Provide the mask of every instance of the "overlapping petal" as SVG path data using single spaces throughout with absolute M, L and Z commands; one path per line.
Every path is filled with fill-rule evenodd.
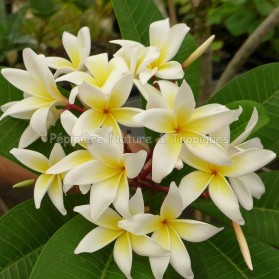
M 239 207 L 237 198 L 234 193 L 226 179 L 224 177 L 220 175 L 216 175 L 211 181 L 209 185 L 209 194 L 211 198 L 217 207 L 229 218 L 235 222 L 243 226 L 244 222 L 244 221 L 241 215 Z
M 124 164 L 126 172 L 126 176 L 131 179 L 135 178 L 140 172 L 145 162 L 147 156 L 147 152 L 143 150 L 140 151 L 136 153 L 127 153 L 123 155 Z

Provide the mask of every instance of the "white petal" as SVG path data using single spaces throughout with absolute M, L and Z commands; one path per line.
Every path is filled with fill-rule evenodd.
M 60 117 L 61 121 L 61 123 L 64 129 L 67 133 L 67 134 L 71 136 L 73 128 L 76 123 L 78 119 L 74 114 L 67 110 L 63 112 Z
M 229 184 L 225 178 L 219 175 L 217 175 L 212 180 L 209 186 L 209 194 L 211 198 L 217 207 L 229 218 L 235 222 L 243 226 L 244 222 L 244 221 L 241 215 L 238 203 L 238 201 L 234 193 Z
M 208 239 L 223 229 L 224 228 L 218 228 L 212 225 L 203 222 L 192 220 L 185 220 L 177 219 L 179 220 L 174 220 L 170 222 L 170 223 L 172 227 L 181 238 L 187 241 L 194 242 L 200 242 L 204 241 Z
M 251 194 L 244 184 L 236 177 L 237 178 L 229 178 L 229 181 L 232 188 L 239 202 L 242 206 L 244 208 L 247 210 L 251 210 L 253 207 L 253 199 Z
M 13 148 L 10 152 L 13 155 L 23 164 L 32 169 L 39 172 L 43 173 L 49 168 L 49 164 L 48 160 L 45 156 L 38 152 L 32 150 L 22 149 Z
M 117 193 L 113 202 L 113 205 L 114 207 L 120 215 L 126 218 L 132 217 L 131 216 L 129 209 L 129 186 L 127 178 L 123 173 L 122 176 L 119 182 L 118 187 Z
M 170 257 L 170 263 L 173 267 L 179 274 L 185 278 L 189 279 L 194 278 L 194 275 L 191 268 L 191 262 L 190 257 L 182 241 L 175 231 L 171 228 L 169 229 L 170 237 L 170 245 L 171 247 L 170 252 L 171 252 Z
M 66 172 L 86 162 L 94 160 L 90 152 L 86 150 L 78 150 L 71 153 L 64 158 L 62 159 L 50 168 L 48 169 L 46 173 L 51 174 L 57 174 Z
M 74 68 L 77 70 L 80 64 L 81 60 L 80 51 L 78 48 L 77 38 L 73 35 L 67 32 L 64 32 L 62 36 L 62 39 L 63 45 L 72 63 Z
M 21 148 L 25 148 L 37 140 L 40 136 L 28 125 L 27 127 L 22 134 L 20 138 L 18 148 L 23 149 Z
M 137 188 L 136 192 L 132 197 L 129 202 L 129 208 L 131 215 L 139 214 L 140 213 L 144 213 L 144 202 L 142 193 L 141 188 Z
M 155 46 L 161 48 L 165 43 L 170 29 L 170 25 L 168 17 L 167 19 L 162 20 L 154 22 L 151 25 L 150 23 L 149 32 L 150 44 L 151 46 Z
M 8 115 L 14 116 L 12 115 L 14 114 L 22 113 L 24 112 L 33 111 L 42 107 L 50 106 L 52 104 L 48 101 L 46 101 L 42 99 L 40 99 L 36 97 L 29 97 L 25 99 L 23 99 L 7 109 L 1 116 L 0 119 L 1 120 Z
M 119 173 L 119 170 L 115 170 L 107 167 L 102 164 L 96 160 L 90 160 L 74 168 L 67 173 L 64 179 L 64 183 L 67 184 L 78 185 L 82 185 L 96 183 L 107 179 Z
M 118 230 L 114 230 L 98 227 L 88 233 L 80 242 L 74 252 L 76 254 L 87 252 L 91 253 L 101 249 L 113 241 L 120 236 L 123 232 Z
M 59 161 L 63 159 L 66 156 L 64 151 L 62 147 L 59 143 L 55 143 L 55 144 L 51 152 L 49 157 L 49 161 L 51 166 L 55 164 Z
M 31 118 L 30 122 L 30 126 L 41 136 L 47 136 L 47 120 L 50 109 L 50 107 L 48 106 L 46 107 L 42 107 L 35 111 Z
M 263 193 L 264 195 L 265 191 L 265 186 L 260 177 L 255 173 L 251 173 L 249 174 L 244 176 L 238 177 L 238 181 L 239 179 L 243 185 L 245 185 L 248 190 L 249 190 L 253 197 L 260 199 Z
M 148 101 L 146 106 L 146 110 L 149 110 L 155 108 L 171 109 L 173 109 L 172 99 L 171 101 L 167 99 L 161 95 L 157 94 L 151 94 L 153 95 L 149 95 Z
M 79 87 L 79 97 L 83 103 L 87 105 L 100 113 L 104 113 L 103 112 L 106 107 L 106 106 L 109 96 L 104 93 L 101 89 L 86 82 L 83 82 Z
M 41 202 L 42 199 L 52 184 L 55 178 L 55 175 L 51 175 L 43 174 L 39 176 L 35 184 L 34 189 L 34 199 L 35 205 L 37 209 L 40 208 Z
M 187 126 L 187 129 L 195 131 L 201 134 L 209 134 L 225 126 L 230 124 L 238 118 L 242 111 L 242 110 L 241 106 L 239 109 L 235 110 L 230 110 L 213 114 L 212 115 L 197 119 L 193 121 L 190 120 Z
M 190 152 L 201 159 L 208 162 L 209 163 L 220 165 L 227 165 L 231 163 L 229 156 L 225 150 L 219 145 L 211 141 L 213 140 L 208 137 L 194 132 L 188 132 L 188 131 L 184 133 L 184 138 L 183 140 Z
M 179 157 L 180 152 L 182 144 L 181 145 L 181 140 L 179 136 L 166 134 L 162 137 L 161 137 L 159 141 L 157 142 L 153 152 L 152 167 L 152 180 L 155 182 L 159 183 L 166 176 L 171 173 L 175 166 Z
M 165 61 L 168 61 L 174 57 L 177 53 L 183 41 L 185 36 L 188 32 L 190 29 L 186 24 L 182 23 L 178 24 L 174 24 L 176 25 L 172 26 L 168 34 L 167 40 L 163 50 L 162 51 L 166 50 L 166 54 L 164 57 Z
M 238 149 L 242 149 L 245 150 L 255 148 L 262 149 L 263 147 L 263 146 L 261 142 L 260 138 L 254 138 L 250 139 L 236 146 Z
M 150 68 L 146 68 L 139 73 L 139 77 L 140 83 L 144 84 L 144 86 L 148 82 L 150 78 L 156 74 L 158 69 L 159 68 L 155 67 L 151 69 Z
M 182 83 L 181 87 L 178 86 L 177 83 L 175 83 L 171 81 L 164 80 L 160 80 L 156 83 L 158 83 L 161 93 L 162 97 L 166 100 L 169 105 L 169 108 L 173 110 L 175 105 L 175 101 L 177 97 L 178 91 L 187 91 L 182 94 L 183 96 L 184 94 L 185 99 L 188 99 L 191 103 L 191 104 L 187 104 L 187 106 L 192 106 L 191 95 L 192 93 L 191 89 L 188 93 L 187 83 L 185 82 Z
M 141 214 L 138 214 L 134 215 L 132 219 L 125 219 L 119 222 L 118 225 L 119 227 L 136 235 L 144 235 L 158 230 L 162 228 L 162 222 L 160 216 L 156 215 L 140 213 Z
M 65 81 L 67 81 L 74 84 L 79 85 L 80 85 L 85 81 L 88 83 L 93 85 L 97 83 L 96 82 L 94 78 L 90 75 L 88 73 L 77 71 L 73 72 L 72 72 L 59 77 L 59 78 L 56 79 L 56 82 Z
M 183 127 L 188 121 L 193 113 L 195 106 L 195 102 L 193 93 L 190 87 L 186 82 L 185 79 L 182 84 L 177 93 L 175 101 L 174 110 L 176 122 L 178 126 L 179 127 Z
M 74 211 L 80 214 L 89 221 L 92 222 L 92 220 L 90 216 L 90 205 L 88 204 L 89 205 L 85 205 L 75 206 L 73 210 Z
M 80 29 L 78 33 L 77 38 L 79 45 L 79 46 L 81 50 L 81 63 L 83 63 L 83 60 L 87 57 L 89 56 L 91 48 L 91 41 L 90 32 L 89 28 L 85 26 Z M 84 64 L 80 64 L 79 67 L 80 67 Z
M 181 194 L 174 181 L 170 185 L 170 187 L 167 195 L 163 202 L 161 207 L 160 214 L 163 220 L 173 220 L 179 217 L 181 214 L 184 208 L 183 206 L 183 202 Z
M 270 162 L 276 157 L 275 153 L 269 150 L 263 149 L 249 149 L 251 150 L 246 150 L 238 153 L 234 155 L 231 157 L 232 163 L 228 166 L 224 166 L 220 167 L 220 170 L 224 176 L 232 177 L 236 177 L 245 175 L 255 171 L 261 168 Z
M 179 187 L 183 201 L 184 208 L 191 204 L 194 201 L 200 196 L 207 187 L 213 177 L 214 176 L 209 173 L 208 173 L 200 171 L 194 171 L 184 177 L 181 181 Z
M 44 97 L 41 91 L 40 90 L 40 85 L 34 81 L 34 80 L 30 74 L 26 71 L 18 69 L 14 69 L 6 68 L 1 70 L 1 74 L 13 85 L 17 88 L 34 96 L 40 97 Z
M 143 125 L 133 120 L 133 117 L 142 111 L 141 109 L 129 107 L 122 107 L 120 108 L 112 109 L 110 112 L 112 117 L 115 118 L 116 121 L 121 124 L 128 127 L 143 127 Z
M 63 199 L 63 195 L 62 182 L 60 177 L 56 176 L 55 177 L 53 181 L 48 190 L 48 193 L 49 197 L 52 202 L 62 215 L 66 215 L 67 214 L 66 210 L 64 206 Z
M 80 191 L 83 195 L 87 194 L 90 190 L 91 189 L 91 185 L 89 184 L 85 185 L 79 185 L 79 189 Z M 64 188 L 64 192 L 67 192 L 67 189 L 66 191 L 64 186 L 63 190 Z
M 90 193 L 91 218 L 96 221 L 100 216 L 108 207 L 114 200 L 117 194 L 121 177 L 120 175 L 116 175 L 106 180 L 92 185 Z M 127 199 L 127 203 L 128 205 L 128 201 Z
M 159 78 L 166 79 L 174 79 L 174 80 L 183 78 L 184 74 L 181 64 L 175 61 L 172 61 L 161 64 L 159 67 L 155 75 Z
M 108 229 L 121 230 L 118 226 L 118 222 L 123 219 L 122 218 L 117 212 L 109 207 L 102 213 L 102 214 L 95 222 L 95 224 L 101 227 L 107 228 Z
M 118 80 L 118 81 L 114 86 L 111 91 L 108 106 L 110 108 L 118 108 L 124 105 L 124 104 L 127 100 L 130 94 L 133 84 L 133 75 L 131 74 L 126 74 Z
M 54 69 L 65 68 L 65 67 L 68 68 L 72 68 L 73 66 L 67 59 L 59 57 L 46 57 L 46 62 L 49 67 Z
M 96 131 L 96 129 L 100 128 L 106 116 L 102 113 L 96 111 L 92 109 L 89 109 L 80 116 L 77 121 L 73 128 L 72 133 L 75 142 L 87 141 L 87 139 L 88 135 Z
M 156 132 L 161 133 L 174 133 L 175 131 L 174 118 L 172 113 L 170 110 L 158 108 L 154 108 L 140 113 L 135 116 L 134 116 L 133 120 L 134 120 L 140 123 L 146 127 Z
M 241 143 L 249 136 L 253 129 L 256 125 L 258 121 L 258 113 L 256 108 L 254 107 L 251 117 L 245 128 L 244 132 L 237 137 L 231 144 L 234 145 L 239 145 Z
M 167 268 L 170 261 L 170 254 L 169 256 L 161 257 L 149 257 L 149 259 L 152 271 L 153 274 L 156 279 L 160 279 L 164 277 L 163 276 Z M 166 225 L 164 225 L 161 229 L 157 231 L 152 234 L 152 239 L 158 243 L 161 247 L 167 250 L 171 250 L 170 243 L 170 238 L 169 231 Z
M 129 235 L 129 233 L 125 233 L 120 236 L 117 239 L 115 243 L 113 253 L 115 262 L 123 273 L 124 273 L 126 277 L 130 279 L 132 278 L 130 274 L 132 265 L 132 249 L 130 240 Z
M 141 94 L 144 98 L 148 101 L 150 95 L 156 94 L 154 95 L 160 94 L 160 91 L 153 86 L 147 83 L 146 84 L 142 84 L 139 80 L 135 79 L 134 78 L 134 83 Z
M 140 151 L 136 153 L 127 153 L 123 155 L 124 163 L 127 177 L 131 179 L 135 178 L 140 172 L 141 171 L 144 164 L 147 156 L 147 152 L 143 150 Z
M 122 155 L 120 152 L 120 148 L 115 148 L 115 146 L 109 142 L 108 142 L 101 138 L 97 137 L 93 138 L 92 136 L 92 144 L 88 145 L 88 149 L 95 159 L 99 160 L 101 163 L 109 167 L 114 168 L 120 168 L 122 167 L 120 161 L 122 157 Z M 124 144 L 121 142 L 119 142 L 119 144 Z
M 193 114 L 191 118 L 192 121 L 196 120 L 210 116 L 214 115 L 217 113 L 228 111 L 230 110 L 225 106 L 220 104 L 206 104 L 208 105 L 204 105 L 195 109 Z
M 166 250 L 161 248 L 154 240 L 147 236 L 143 235 L 141 236 L 130 234 L 130 238 L 132 245 L 132 249 L 138 254 L 142 256 L 157 256 L 159 257 L 163 256 L 167 256 L 169 253 L 170 252 Z

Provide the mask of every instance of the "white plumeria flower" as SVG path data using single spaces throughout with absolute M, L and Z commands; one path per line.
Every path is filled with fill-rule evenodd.
M 252 131 L 256 125 L 258 121 L 258 113 L 256 108 L 254 108 L 251 117 L 246 126 L 244 131 L 233 141 L 230 144 L 230 130 L 228 126 L 219 131 L 215 131 L 214 134 L 215 135 L 209 134 L 221 140 L 221 144 L 224 148 L 228 150 L 229 154 L 233 155 L 241 151 L 252 149 L 262 149 L 263 147 L 259 138 L 253 138 L 245 141 Z M 228 179 L 231 186 L 240 204 L 247 210 L 251 210 L 253 206 L 253 197 L 259 199 L 265 191 L 265 186 L 261 179 L 256 173 L 252 172 L 252 173 L 237 177 L 229 177 Z
M 58 82 L 61 81 L 67 81 L 72 83 L 76 85 L 80 85 L 85 81 L 90 84 L 100 88 L 104 88 L 108 84 L 110 84 L 116 74 L 120 75 L 129 72 L 129 70 L 123 58 L 121 57 L 114 57 L 109 61 L 107 53 L 103 53 L 97 55 L 91 56 L 85 59 L 84 63 L 89 72 L 76 71 L 62 76 L 55 80 Z M 69 99 L 69 103 L 74 103 L 76 95 L 78 94 L 78 86 L 75 86 L 71 91 Z
M 180 63 L 171 60 L 177 53 L 183 41 L 185 36 L 190 29 L 186 24 L 177 24 L 171 27 L 170 28 L 169 18 L 155 22 L 150 25 L 149 30 L 150 46 L 159 49 L 160 54 L 157 59 L 153 61 L 141 72 L 142 78 L 142 82 L 144 83 L 150 79 L 154 75 L 159 78 L 166 79 L 180 79 L 184 76 L 184 72 Z M 119 44 L 125 49 L 126 49 L 134 45 L 140 44 L 132 41 L 124 40 L 111 41 Z
M 130 127 L 141 127 L 142 125 L 132 120 L 133 116 L 142 111 L 141 109 L 128 107 L 121 107 L 124 105 L 128 98 L 133 85 L 133 77 L 130 73 L 121 77 L 117 77 L 108 91 L 101 90 L 100 88 L 93 86 L 87 83 L 83 83 L 79 88 L 79 99 L 90 108 L 81 115 L 75 125 L 72 132 L 74 137 L 81 140 L 87 135 L 92 133 L 101 127 L 112 127 L 113 131 L 116 136 L 121 136 L 121 131 L 118 123 Z
M 99 129 L 99 134 L 91 137 L 92 144 L 88 145 L 88 149 L 95 159 L 87 162 L 73 169 L 66 174 L 64 181 L 65 184 L 76 185 L 83 185 L 92 184 L 90 194 L 91 218 L 95 220 L 106 210 L 111 203 L 122 216 L 129 216 L 128 202 L 129 196 L 129 190 L 128 179 L 133 179 L 138 175 L 144 165 L 147 154 L 147 152 L 142 150 L 137 153 L 128 153 L 124 154 L 123 142 L 121 138 L 113 138 L 111 133 L 106 133 L 107 129 Z M 57 172 L 53 166 L 52 171 Z
M 184 209 L 182 198 L 178 189 L 173 181 L 170 186 L 169 191 L 161 207 L 160 215 L 145 214 L 141 213 L 134 215 L 132 219 L 126 219 L 119 222 L 120 227 L 128 231 L 137 235 L 144 235 L 153 232 L 152 237 L 162 248 L 170 251 L 170 255 L 165 257 L 150 257 L 150 262 L 153 273 L 156 279 L 162 279 L 165 272 L 169 263 L 170 263 L 177 272 L 184 278 L 194 278 L 191 268 L 191 263 L 189 255 L 183 243 L 182 239 L 192 242 L 200 242 L 206 240 L 223 229 L 198 221 L 183 219 L 177 219 L 182 213 Z
M 77 37 L 67 32 L 63 32 L 62 41 L 63 45 L 70 59 L 70 61 L 64 58 L 58 57 L 48 57 L 46 58 L 48 65 L 52 68 L 57 69 L 55 76 L 59 76 L 60 74 L 67 73 L 74 71 L 82 70 L 84 66 L 84 60 L 89 56 L 91 48 L 91 44 L 90 31 L 88 27 L 84 27 L 79 30 Z
M 153 240 L 149 237 L 144 235 L 136 235 L 128 232 L 118 226 L 118 222 L 124 219 L 116 212 L 112 208 L 107 208 L 98 220 L 92 220 L 90 213 L 90 205 L 76 206 L 74 211 L 78 212 L 91 222 L 99 226 L 98 227 L 89 232 L 81 241 L 75 250 L 76 254 L 87 252 L 92 253 L 106 246 L 115 240 L 113 252 L 114 259 L 117 265 L 127 278 L 131 278 L 132 256 L 132 251 L 133 251 L 142 256 L 157 256 L 161 258 L 168 255 L 168 251 L 163 249 Z M 144 213 L 144 206 L 142 194 L 140 189 L 137 189 L 136 194 L 129 200 L 129 209 L 132 214 Z
M 53 125 L 53 116 L 57 114 L 55 106 L 66 106 L 68 102 L 66 98 L 60 93 L 56 86 L 53 75 L 47 66 L 44 55 L 38 55 L 30 49 L 24 49 L 23 56 L 24 63 L 27 70 L 11 69 L 2 69 L 1 72 L 4 77 L 13 85 L 24 92 L 24 99 L 20 101 L 9 103 L 2 107 L 5 110 L 0 119 L 1 120 L 8 115 L 13 117 L 25 119 L 30 119 L 30 128 L 38 135 L 42 137 L 47 136 L 47 131 L 50 126 Z M 35 134 L 30 130 L 26 132 L 25 146 L 33 141 L 31 139 Z
M 275 153 L 269 150 L 261 149 L 249 149 L 230 155 L 231 163 L 230 165 L 222 166 L 217 164 L 213 164 L 207 161 L 197 157 L 184 146 L 182 147 L 180 157 L 183 161 L 198 170 L 187 175 L 182 179 L 179 187 L 183 197 L 184 206 L 187 206 L 199 197 L 209 184 L 209 195 L 218 208 L 229 218 L 235 222 L 242 225 L 244 222 L 239 209 L 238 200 L 245 209 L 251 209 L 253 205 L 253 201 L 250 193 L 247 189 L 251 189 L 255 184 L 255 189 L 251 191 L 257 193 L 260 186 L 259 177 L 255 174 L 249 175 L 253 172 L 261 168 L 270 162 L 276 157 Z M 230 184 L 231 179 L 239 184 L 239 185 Z M 236 192 L 232 191 L 236 189 L 238 190 Z M 229 181 L 225 179 L 229 177 Z
M 138 43 L 130 41 L 122 40 L 114 40 L 113 43 L 117 43 L 125 46 L 117 52 L 114 56 L 123 58 L 129 70 L 134 76 L 134 81 L 136 85 L 138 80 L 140 80 L 140 84 L 146 84 L 150 77 L 156 73 L 156 70 L 154 70 L 151 76 L 150 73 L 146 74 L 146 68 L 159 57 L 160 53 L 159 49 L 155 47 L 145 47 Z
M 46 174 L 48 169 L 66 156 L 60 144 L 56 143 L 53 148 L 48 159 L 45 156 L 38 152 L 30 150 L 13 148 L 10 152 L 12 154 L 23 164 L 29 168 L 42 174 L 37 178 L 34 189 L 34 200 L 36 208 L 39 210 L 43 196 L 47 193 L 50 199 L 54 205 L 60 212 L 63 216 L 67 213 L 63 202 L 63 198 L 62 181 L 65 173 L 50 174 Z
M 170 173 L 178 162 L 180 150 L 183 143 L 188 147 L 193 154 L 213 163 L 222 164 L 229 164 L 230 160 L 226 151 L 206 135 L 231 123 L 236 120 L 242 110 L 241 108 L 234 110 L 229 110 L 224 106 L 216 104 L 212 104 L 201 107 L 195 109 L 195 100 L 191 89 L 184 79 L 181 88 L 169 81 L 162 81 L 158 82 L 161 90 L 161 95 L 157 94 L 150 94 L 147 105 L 147 110 L 136 115 L 133 119 L 146 127 L 156 132 L 164 134 L 156 144 L 153 154 L 152 169 L 152 179 L 156 182 L 160 182 L 164 177 Z

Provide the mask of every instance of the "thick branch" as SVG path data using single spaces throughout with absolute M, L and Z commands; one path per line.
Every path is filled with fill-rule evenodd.
M 261 42 L 264 37 L 279 23 L 279 7 L 277 7 L 258 27 L 248 38 L 244 43 L 239 49 L 232 59 L 223 73 L 220 78 L 215 88 L 214 92 L 218 91 L 225 84 L 233 78 L 240 68 L 245 62 L 247 59 L 255 50 Z

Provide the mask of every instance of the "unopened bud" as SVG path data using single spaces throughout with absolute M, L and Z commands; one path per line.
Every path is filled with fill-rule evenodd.
M 187 68 L 190 64 L 191 64 L 203 54 L 208 48 L 211 44 L 215 37 L 215 35 L 213 35 L 208 39 L 199 47 L 184 61 L 182 65 L 183 69 Z
M 243 256 L 244 260 L 246 264 L 250 270 L 253 270 L 253 267 L 250 253 L 247 242 L 241 228 L 238 223 L 232 222 L 233 228 L 235 232 L 237 240 L 239 244 L 240 249 Z
M 13 188 L 18 188 L 30 186 L 34 184 L 35 183 L 35 179 L 29 179 L 31 180 L 26 180 L 18 183 L 14 185 L 13 184 Z

